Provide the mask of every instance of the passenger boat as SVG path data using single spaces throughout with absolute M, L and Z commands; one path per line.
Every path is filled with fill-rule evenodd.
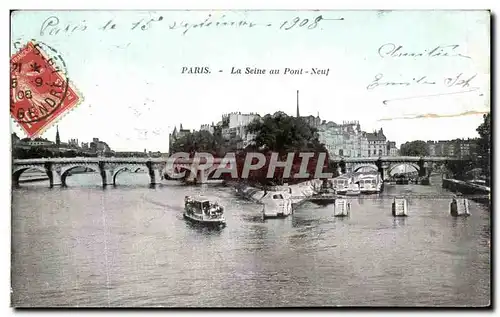
M 346 194 L 347 191 L 349 187 L 350 179 L 350 178 L 344 176 L 340 176 L 332 180 L 333 185 L 333 189 L 335 190 L 337 194 L 342 194 L 340 195 Z
M 214 227 L 226 227 L 226 221 L 224 215 L 224 208 L 216 202 L 214 204 L 207 199 L 200 197 L 194 198 L 189 196 L 185 196 L 185 209 L 183 215 L 185 219 L 191 222 L 202 225 Z
M 369 175 L 364 175 L 360 176 L 359 181 L 358 181 L 361 193 L 365 194 L 375 193 L 379 193 L 381 190 L 381 184 L 382 182 L 379 174 L 371 174 Z
M 284 218 L 292 214 L 292 206 L 291 195 L 286 192 L 267 192 L 265 196 L 260 200 L 263 205 L 262 214 L 264 219 L 275 218 Z
M 351 183 L 348 188 L 345 194 L 347 196 L 357 196 L 361 194 L 360 188 L 358 184 L 352 183 Z

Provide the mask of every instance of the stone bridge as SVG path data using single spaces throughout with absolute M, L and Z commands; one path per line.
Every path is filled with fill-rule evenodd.
M 78 158 L 61 158 L 17 159 L 13 160 L 12 173 L 12 181 L 14 186 L 18 185 L 21 174 L 28 169 L 33 169 L 47 174 L 51 187 L 61 185 L 66 186 L 66 178 L 70 175 L 70 171 L 76 168 L 81 167 L 87 168 L 101 175 L 103 186 L 112 185 L 116 185 L 116 176 L 125 171 L 135 171 L 143 169 L 148 171 L 151 185 L 159 184 L 164 177 L 165 173 L 171 173 L 175 171 L 182 173 L 184 169 L 190 172 L 188 177 L 192 180 L 197 179 L 201 184 L 208 178 L 209 174 L 216 170 L 222 159 L 214 159 L 212 167 L 206 169 L 193 163 L 193 159 L 185 159 L 179 158 L 174 161 L 171 161 L 169 166 L 167 158 Z M 170 166 L 170 170 L 166 169 Z
M 402 156 L 390 156 L 388 157 L 369 157 L 347 158 L 336 158 L 330 159 L 338 164 L 343 173 L 355 172 L 363 168 L 370 168 L 381 173 L 381 177 L 384 179 L 390 175 L 390 173 L 394 168 L 403 164 L 407 164 L 414 167 L 418 172 L 420 176 L 427 176 L 435 165 L 443 164 L 449 161 L 457 161 L 462 159 L 451 157 L 424 157 Z
M 188 181 L 200 183 L 204 183 L 214 171 L 218 169 L 221 164 L 226 164 L 225 168 L 234 163 L 234 158 L 213 159 L 211 167 L 207 168 L 202 160 L 196 162 L 191 158 L 90 158 L 76 157 L 78 158 L 48 158 L 13 160 L 12 173 L 12 180 L 14 185 L 18 185 L 20 174 L 29 169 L 34 169 L 47 174 L 51 186 L 66 185 L 66 179 L 72 169 L 82 167 L 93 170 L 101 175 L 103 186 L 116 184 L 116 176 L 125 171 L 136 171 L 140 169 L 148 170 L 151 185 L 159 184 L 165 174 L 189 172 L 186 176 Z M 356 171 L 364 167 L 370 167 L 380 172 L 383 178 L 395 167 L 402 164 L 409 164 L 415 167 L 421 176 L 427 175 L 434 164 L 441 164 L 448 161 L 461 159 L 448 157 L 374 157 L 352 158 L 335 158 L 331 160 L 337 162 L 343 173 Z

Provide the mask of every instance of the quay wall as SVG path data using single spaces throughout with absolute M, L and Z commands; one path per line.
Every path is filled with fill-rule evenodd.
M 26 183 L 42 181 L 48 181 L 49 179 L 49 177 L 47 176 L 45 177 L 36 177 L 21 179 L 17 182 L 22 183 Z
M 474 184 L 454 179 L 442 179 L 442 187 L 449 190 L 453 192 L 459 192 L 466 195 L 490 195 L 490 187 Z

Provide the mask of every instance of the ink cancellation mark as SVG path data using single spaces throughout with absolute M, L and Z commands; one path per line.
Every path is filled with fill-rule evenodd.
M 64 60 L 58 52 L 47 44 L 32 40 L 11 57 L 10 112 L 14 119 L 30 138 L 35 137 L 51 126 L 57 120 L 61 119 L 63 115 L 76 106 L 83 99 L 69 81 Z

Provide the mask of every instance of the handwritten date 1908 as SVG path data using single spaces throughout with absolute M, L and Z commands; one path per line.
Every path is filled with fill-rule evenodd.
M 40 36 L 50 35 L 51 36 L 84 32 L 91 28 L 109 33 L 114 30 L 125 29 L 132 31 L 146 31 L 153 28 L 162 27 L 166 30 L 175 30 L 179 31 L 184 35 L 189 31 L 193 30 L 212 29 L 228 29 L 232 28 L 241 29 L 245 28 L 252 29 L 260 27 L 271 28 L 277 28 L 284 31 L 299 29 L 304 29 L 308 30 L 319 29 L 322 21 L 343 21 L 345 18 L 326 18 L 321 15 L 311 18 L 301 17 L 297 16 L 290 20 L 278 21 L 258 22 L 240 18 L 236 19 L 232 19 L 225 14 L 217 15 L 208 14 L 203 20 L 193 21 L 179 21 L 169 20 L 162 16 L 149 17 L 127 22 L 123 21 L 107 20 L 101 22 L 94 26 L 90 25 L 87 21 L 83 20 L 77 23 L 73 22 L 63 22 L 56 16 L 51 16 L 46 19 L 40 27 Z

